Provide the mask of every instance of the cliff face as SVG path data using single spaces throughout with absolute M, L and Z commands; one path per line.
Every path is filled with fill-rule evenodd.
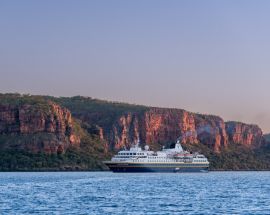
M 256 148 L 260 147 L 264 140 L 262 130 L 256 125 L 248 125 L 243 123 L 237 122 L 227 122 L 226 125 L 226 130 L 228 134 L 230 142 L 239 143 L 245 145 Z
M 152 108 L 142 113 L 144 114 L 129 113 L 122 115 L 117 121 L 112 124 L 112 129 L 105 128 L 101 131 L 110 131 L 106 133 L 102 133 L 102 138 L 108 139 L 108 143 L 111 149 L 118 149 L 130 145 L 139 138 L 143 142 L 152 145 L 156 143 L 163 145 L 173 142 L 181 135 L 182 143 L 200 143 L 208 145 L 216 151 L 220 150 L 222 146 L 226 146 L 228 143 L 228 136 L 225 127 L 226 127 L 224 122 L 221 118 L 213 116 L 208 116 L 191 113 L 183 110 L 154 108 Z
M 106 139 L 108 144 L 109 148 L 118 150 L 121 148 L 130 146 L 131 144 L 139 139 L 144 143 L 146 143 L 153 147 L 158 146 L 154 144 L 165 145 L 174 142 L 177 138 L 181 136 L 183 144 L 190 143 L 200 143 L 206 145 L 211 148 L 216 152 L 220 152 L 222 149 L 227 147 L 229 143 L 239 143 L 248 147 L 258 147 L 262 144 L 263 138 L 262 130 L 257 126 L 234 122 L 225 123 L 222 118 L 215 116 L 211 116 L 191 113 L 184 110 L 155 108 L 151 108 L 142 114 L 132 113 L 127 113 L 121 116 L 112 124 L 111 128 L 104 128 L 100 127 L 101 138 Z
M 47 104 L 42 106 L 40 105 L 26 104 L 18 105 L 0 104 L 0 137 L 1 135 L 0 147 L 5 149 L 12 148 L 21 149 L 33 152 L 44 152 L 48 154 L 55 153 L 62 153 L 71 145 L 78 145 L 80 141 L 79 137 L 74 134 L 73 124 L 71 114 L 68 110 L 52 102 L 48 102 Z M 16 137 L 18 137 L 18 141 L 16 141 Z

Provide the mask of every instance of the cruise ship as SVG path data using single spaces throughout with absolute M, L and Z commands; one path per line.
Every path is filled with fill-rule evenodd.
M 209 167 L 209 163 L 207 158 L 203 155 L 198 153 L 191 153 L 187 151 L 183 150 L 181 145 L 180 140 L 177 140 L 175 147 L 171 149 L 167 149 L 163 148 L 162 151 L 153 151 L 149 150 L 149 146 L 147 145 L 142 149 L 139 145 L 139 141 L 128 150 L 122 150 L 116 155 L 112 157 L 111 161 L 104 161 L 103 163 L 108 166 L 109 169 L 114 172 L 173 172 L 177 173 L 186 172 L 208 172 Z

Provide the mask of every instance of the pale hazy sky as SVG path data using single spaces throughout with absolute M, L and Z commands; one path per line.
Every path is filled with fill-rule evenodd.
M 227 119 L 259 124 L 265 132 L 270 132 L 270 6 L 270 1 L 227 0 L 221 1 L 139 0 L 105 1 L 101 0 L 89 1 L 48 0 L 44 1 L 16 0 L 0 0 L 0 93 L 14 92 L 60 96 L 68 96 L 81 95 L 104 99 L 156 106 L 182 108 L 195 112 L 215 114 Z

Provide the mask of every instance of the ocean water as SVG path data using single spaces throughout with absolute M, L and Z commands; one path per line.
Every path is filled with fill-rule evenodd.
M 223 172 L 171 174 L 146 173 L 130 174 L 119 174 L 108 172 L 44 172 L 40 173 L 0 173 L 0 214 L 132 214 L 136 215 L 143 214 L 154 214 L 158 215 L 165 214 L 265 214 L 270 214 L 270 172 Z

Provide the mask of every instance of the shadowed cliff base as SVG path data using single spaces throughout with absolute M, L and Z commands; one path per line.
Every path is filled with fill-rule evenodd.
M 250 125 L 238 122 L 226 122 L 221 118 L 217 116 L 198 114 L 179 109 L 159 108 L 105 101 L 79 96 L 69 98 L 65 97 L 35 96 L 15 94 L 0 94 L 0 170 L 4 171 L 13 170 L 99 170 L 105 168 L 101 161 L 110 157 L 113 153 L 122 148 L 128 147 L 139 138 L 143 144 L 148 144 L 152 149 L 159 150 L 163 146 L 167 146 L 172 143 L 180 136 L 184 147 L 194 151 L 200 151 L 208 157 L 211 163 L 209 167 L 213 170 L 270 170 L 269 157 L 269 144 L 258 125 Z

